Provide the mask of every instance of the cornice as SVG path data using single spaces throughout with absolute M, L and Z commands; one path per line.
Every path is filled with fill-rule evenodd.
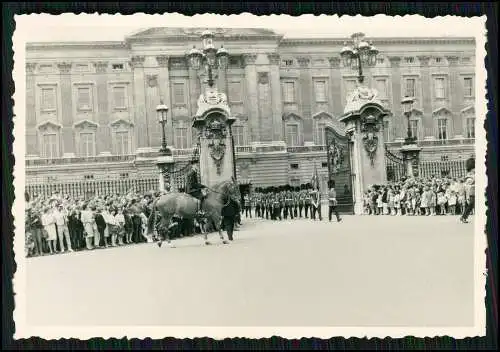
M 375 46 L 380 45 L 415 44 L 413 45 L 432 44 L 464 44 L 475 45 L 475 38 L 471 37 L 432 37 L 418 38 L 412 37 L 408 38 L 404 37 L 389 37 L 385 38 L 366 38 L 371 41 L 372 41 Z M 285 38 L 281 40 L 280 45 L 284 46 L 305 45 L 303 44 L 312 45 L 330 45 L 343 46 L 344 42 L 349 41 L 349 38 Z
M 100 42 L 32 42 L 26 44 L 26 51 L 41 51 L 57 49 L 129 49 L 128 45 L 124 42 L 118 42 L 114 41 L 104 42 L 98 41 Z

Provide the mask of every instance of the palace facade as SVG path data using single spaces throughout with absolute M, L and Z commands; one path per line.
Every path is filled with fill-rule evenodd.
M 192 152 L 196 134 L 191 125 L 198 98 L 204 88 L 206 77 L 187 67 L 186 52 L 195 45 L 199 48 L 201 29 L 185 28 L 153 28 L 130 35 L 120 42 L 57 42 L 27 44 L 26 79 L 26 162 L 27 184 L 31 183 L 136 177 L 155 177 L 158 173 L 154 161 L 161 144 L 162 133 L 155 109 L 161 100 L 170 108 L 167 135 L 168 144 L 172 146 L 177 164 L 186 163 Z M 218 72 L 217 88 L 227 94 L 231 112 L 238 120 L 233 126 L 239 182 L 261 186 L 288 184 L 297 185 L 309 181 L 315 166 L 324 183 L 328 177 L 323 127 L 330 125 L 338 131 L 344 130 L 337 118 L 342 115 L 347 95 L 356 87 L 357 71 L 343 67 L 339 53 L 347 38 L 293 39 L 262 29 L 214 29 L 216 47 L 223 45 L 230 55 L 228 69 Z M 375 67 L 364 69 L 366 84 L 376 89 L 379 97 L 392 114 L 384 123 L 386 145 L 396 153 L 407 133 L 407 122 L 401 110 L 401 98 L 412 95 L 416 100 L 409 127 L 422 148 L 421 159 L 426 161 L 465 158 L 474 153 L 475 99 L 475 38 L 436 37 L 432 38 L 369 38 L 380 51 Z

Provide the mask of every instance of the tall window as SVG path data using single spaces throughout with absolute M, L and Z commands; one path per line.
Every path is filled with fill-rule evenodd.
M 184 83 L 174 83 L 173 88 L 174 104 L 177 105 L 184 105 L 185 103 L 185 94 Z
M 88 87 L 79 87 L 77 90 L 77 106 L 78 110 L 85 110 L 83 111 L 91 110 L 92 107 L 91 102 L 91 89 Z
M 466 97 L 470 97 L 474 96 L 473 81 L 474 80 L 470 77 L 466 77 L 465 79 L 464 77 L 464 96 Z
M 467 118 L 466 119 L 466 128 L 465 135 L 466 133 L 466 138 L 475 138 L 475 118 L 471 117 Z
M 287 124 L 286 126 L 286 130 L 287 142 L 288 146 L 298 146 L 299 144 L 299 126 L 296 124 Z
M 356 86 L 356 80 L 352 79 L 347 79 L 349 80 L 345 80 L 345 89 L 346 97 L 347 97 L 355 90 Z
M 414 78 L 407 78 L 405 81 L 405 96 L 411 97 L 415 97 L 416 91 L 416 79 Z
M 445 79 L 441 77 L 437 78 L 436 77 L 434 81 L 435 87 L 435 97 L 439 99 L 441 99 L 445 98 Z
M 441 118 L 437 120 L 438 126 L 438 139 L 441 140 L 445 140 L 448 138 L 447 131 L 447 119 L 445 118 Z
M 387 83 L 386 79 L 376 79 L 375 84 L 376 82 L 376 89 L 378 93 L 378 96 L 382 99 L 387 99 L 388 96 L 387 91 Z
M 388 119 L 383 121 L 383 125 L 384 141 L 389 143 L 391 135 L 390 132 L 390 127 Z
M 419 121 L 417 120 L 411 120 L 409 121 L 410 125 L 410 131 L 411 135 L 409 135 L 413 138 L 418 139 Z
M 317 81 L 315 81 L 315 88 L 314 86 L 315 92 L 315 96 L 316 102 L 325 102 L 327 101 L 326 82 L 327 81 L 321 80 Z
M 284 102 L 288 103 L 292 103 L 295 102 L 295 86 L 294 82 L 285 82 L 284 85 Z
M 229 82 L 228 86 L 229 90 L 229 96 L 230 102 L 241 102 L 242 100 L 242 85 L 240 81 L 232 81 L 234 82 Z
M 113 99 L 114 109 L 127 109 L 126 91 L 126 87 L 113 87 Z
M 174 130 L 174 140 L 175 148 L 178 149 L 185 149 L 189 148 L 188 141 L 188 128 L 183 126 L 177 126 Z
M 54 88 L 42 88 L 41 91 L 41 109 L 45 111 L 49 111 L 57 109 L 56 108 L 56 92 Z
M 84 132 L 80 133 L 80 152 L 81 156 L 87 157 L 96 155 L 95 154 L 94 135 L 94 133 L 88 132 Z
M 42 137 L 42 154 L 44 158 L 46 158 L 50 159 L 58 157 L 57 135 L 56 133 L 47 133 L 49 134 L 44 134 Z
M 244 126 L 238 125 L 233 125 L 232 128 L 232 132 L 235 146 L 242 146 L 246 145 L 245 137 L 245 133 Z
M 130 149 L 129 132 L 127 131 L 119 131 L 115 133 L 116 143 L 116 154 L 119 155 L 125 155 L 130 154 Z
M 325 124 L 323 123 L 316 123 L 315 126 L 316 127 L 315 132 L 315 141 L 316 145 L 325 145 Z

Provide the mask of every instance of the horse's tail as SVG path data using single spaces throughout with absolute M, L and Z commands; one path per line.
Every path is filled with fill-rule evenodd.
M 146 233 L 144 234 L 148 235 L 152 232 L 154 232 L 154 228 L 156 224 L 156 212 L 157 214 L 156 205 L 157 203 L 159 198 L 158 198 L 153 201 L 151 213 L 148 218 L 146 230 Z

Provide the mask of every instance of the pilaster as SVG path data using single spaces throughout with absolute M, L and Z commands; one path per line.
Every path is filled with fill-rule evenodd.
M 145 79 L 144 68 L 145 56 L 133 56 L 130 61 L 130 65 L 133 71 L 133 80 L 134 102 L 134 120 L 135 132 L 136 148 L 143 148 L 147 147 L 147 142 L 149 139 L 149 132 L 147 128 L 148 124 L 146 120 L 145 111 Z
M 258 100 L 257 77 L 257 71 L 255 63 L 257 58 L 257 54 L 247 54 L 243 56 L 245 68 L 245 76 L 247 87 L 246 91 L 247 95 L 247 105 L 248 119 L 250 130 L 250 139 L 249 143 L 254 142 L 260 142 L 259 113 L 258 108 L 259 104 Z
M 270 80 L 268 72 L 258 72 L 258 98 L 260 122 L 259 124 L 260 128 L 260 137 L 262 142 L 272 142 L 274 136 L 273 131 L 272 104 L 270 90 Z
M 98 153 L 112 152 L 112 144 L 111 131 L 109 125 L 110 117 L 108 86 L 107 72 L 110 62 L 104 61 L 93 62 L 96 69 L 97 101 L 96 111 L 94 112 L 97 116 L 97 121 L 99 124 L 97 131 L 96 141 L 97 145 L 96 148 Z
M 330 68 L 330 72 L 329 93 L 331 96 L 329 100 L 331 101 L 331 110 L 335 118 L 343 114 L 343 106 L 345 102 L 342 102 L 342 86 L 341 88 L 342 80 L 342 76 L 340 68 L 340 64 L 341 60 L 340 57 L 329 57 Z
M 421 65 L 421 80 L 423 89 L 422 90 L 422 99 L 423 119 L 422 123 L 423 131 L 424 138 L 434 135 L 433 130 L 433 120 L 432 113 L 433 109 L 432 104 L 432 86 L 429 63 L 431 58 L 430 56 L 419 56 L 418 58 Z
M 272 110 L 273 132 L 273 141 L 283 141 L 284 139 L 283 135 L 282 116 L 282 102 L 281 85 L 279 67 L 280 57 L 277 53 L 268 54 L 270 66 L 270 76 L 271 92 Z
M 62 106 L 62 111 L 57 113 L 61 115 L 62 127 L 61 131 L 62 135 L 62 150 L 60 154 L 69 153 L 75 153 L 75 140 L 73 130 L 73 99 L 72 95 L 71 70 L 72 64 L 68 62 L 62 62 L 57 64 L 60 72 L 60 90 Z
M 450 100 L 451 104 L 453 136 L 459 135 L 463 135 L 463 123 L 461 119 L 461 102 L 464 96 L 458 68 L 459 56 L 447 56 L 446 58 L 449 64 L 450 82 Z
M 37 144 L 38 136 L 36 126 L 37 123 L 36 118 L 36 79 L 34 73 L 36 67 L 36 63 L 26 63 L 26 155 L 35 155 L 39 154 L 39 148 L 37 148 L 38 142 Z
M 401 138 L 405 136 L 405 124 L 403 120 L 402 112 L 401 107 L 401 99 L 402 101 L 401 92 L 401 72 L 400 67 L 401 57 L 397 56 L 391 56 L 389 58 L 391 66 L 392 95 L 392 110 L 393 114 L 392 118 L 393 134 L 394 138 Z
M 161 55 L 156 57 L 159 69 L 158 80 L 159 90 L 159 94 L 165 105 L 169 107 L 172 107 L 171 91 L 170 86 L 169 60 L 169 57 L 165 55 Z M 165 132 L 166 132 L 167 142 L 168 145 L 173 145 L 173 126 L 172 122 L 173 120 L 172 109 L 170 109 L 168 113 L 168 127 Z
M 310 66 L 310 59 L 307 57 L 298 57 L 297 61 L 299 65 L 299 80 L 300 98 L 301 115 L 303 119 L 303 142 L 311 142 L 314 140 L 313 135 L 312 107 L 311 97 L 312 81 Z

